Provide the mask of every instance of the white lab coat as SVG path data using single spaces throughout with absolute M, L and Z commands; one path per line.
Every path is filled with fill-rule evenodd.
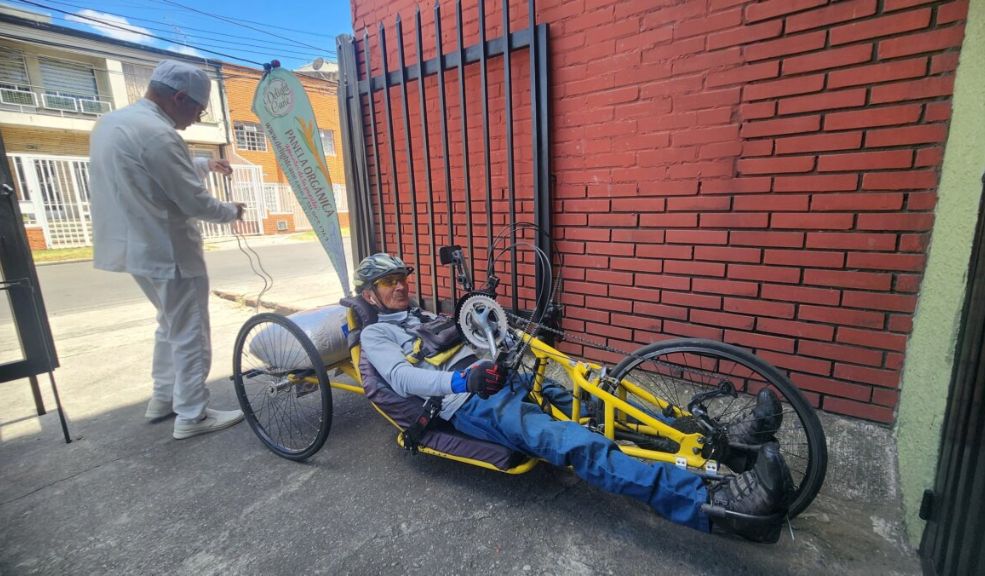
M 145 99 L 103 117 L 96 125 L 90 140 L 90 195 L 92 212 L 95 268 L 130 273 L 156 309 L 158 322 L 152 367 L 153 398 L 171 402 L 179 421 L 193 422 L 203 418 L 209 397 L 205 382 L 210 369 L 211 351 L 208 305 L 209 291 L 201 237 L 195 219 L 219 222 L 232 222 L 238 214 L 235 204 L 218 201 L 203 187 L 209 161 L 193 162 L 184 141 L 175 130 L 173 121 L 154 103 Z
M 202 276 L 206 274 L 201 235 L 196 225 L 196 219 L 218 222 L 232 222 L 237 216 L 236 205 L 219 201 L 209 194 L 203 183 L 207 168 L 207 159 L 197 169 L 191 159 L 186 144 L 174 128 L 174 122 L 155 104 L 146 98 L 105 116 L 98 122 L 91 136 L 89 169 L 95 268 L 123 272 L 156 279 Z

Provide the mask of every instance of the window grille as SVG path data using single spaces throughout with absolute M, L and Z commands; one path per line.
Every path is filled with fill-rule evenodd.
M 234 122 L 234 130 L 237 149 L 252 151 L 267 151 L 267 145 L 264 133 L 260 125 L 255 123 L 239 122 Z

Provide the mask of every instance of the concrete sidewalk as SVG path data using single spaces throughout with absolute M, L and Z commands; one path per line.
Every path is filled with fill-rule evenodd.
M 700 534 L 665 521 L 633 501 L 596 491 L 566 471 L 543 465 L 522 476 L 510 476 L 435 458 L 411 456 L 394 445 L 394 431 L 361 396 L 335 392 L 333 428 L 325 448 L 305 464 L 290 462 L 268 452 L 245 423 L 223 432 L 182 441 L 170 439 L 171 422 L 146 423 L 142 416 L 150 390 L 149 358 L 154 322 L 151 306 L 136 302 L 107 311 L 90 311 L 52 319 L 61 365 L 56 374 L 75 442 L 63 444 L 55 413 L 36 418 L 25 381 L 0 386 L 0 574 L 492 574 L 805 574 L 919 574 L 919 563 L 902 538 L 892 435 L 885 427 L 823 415 L 830 453 L 828 479 L 813 506 L 792 522 L 776 546 L 757 545 L 731 538 Z M 237 403 L 229 379 L 233 343 L 238 329 L 255 311 L 241 304 L 255 298 L 256 282 L 227 288 L 212 304 L 214 362 L 210 386 L 214 406 L 227 409 Z M 343 290 L 324 272 L 277 279 L 264 304 L 286 312 L 337 302 Z M 43 377 L 47 406 L 54 406 Z

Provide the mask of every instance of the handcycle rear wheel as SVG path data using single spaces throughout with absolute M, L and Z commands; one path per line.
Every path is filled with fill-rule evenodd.
M 695 394 L 711 391 L 727 383 L 735 390 L 735 396 L 728 395 L 705 400 L 708 414 L 715 422 L 725 425 L 735 425 L 738 418 L 749 417 L 751 408 L 756 405 L 756 394 L 764 387 L 769 387 L 780 398 L 783 414 L 782 425 L 775 435 L 794 480 L 795 491 L 788 506 L 788 517 L 794 517 L 809 505 L 820 489 L 826 472 L 827 456 L 825 436 L 814 409 L 800 392 L 779 370 L 745 350 L 722 342 L 700 339 L 677 339 L 659 342 L 642 348 L 620 362 L 612 372 L 613 380 L 620 381 L 627 380 L 640 386 L 684 411 Z M 631 398 L 636 402 L 646 402 L 641 398 Z M 725 474 L 741 472 L 724 470 Z
M 324 365 L 314 345 L 304 332 L 288 318 L 277 314 L 261 313 L 250 318 L 241 329 L 236 339 L 233 356 L 233 377 L 236 394 L 247 421 L 260 440 L 274 453 L 290 460 L 303 461 L 321 449 L 329 434 L 332 421 L 332 395 Z

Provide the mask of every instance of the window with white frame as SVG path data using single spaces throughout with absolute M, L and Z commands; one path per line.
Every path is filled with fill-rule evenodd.
M 234 122 L 234 130 L 237 149 L 252 151 L 267 151 L 267 145 L 264 132 L 262 128 L 259 124 L 246 122 Z
M 0 103 L 18 106 L 37 106 L 37 98 L 32 90 L 25 60 L 22 52 L 5 47 L 0 46 Z
M 329 129 L 320 129 L 319 132 L 324 152 L 326 156 L 336 156 L 334 136 L 334 131 Z
M 43 106 L 49 109 L 71 112 L 77 112 L 97 114 L 110 111 L 110 103 L 100 102 L 99 94 L 93 67 L 87 64 L 47 58 L 38 58 L 44 92 L 42 96 Z

